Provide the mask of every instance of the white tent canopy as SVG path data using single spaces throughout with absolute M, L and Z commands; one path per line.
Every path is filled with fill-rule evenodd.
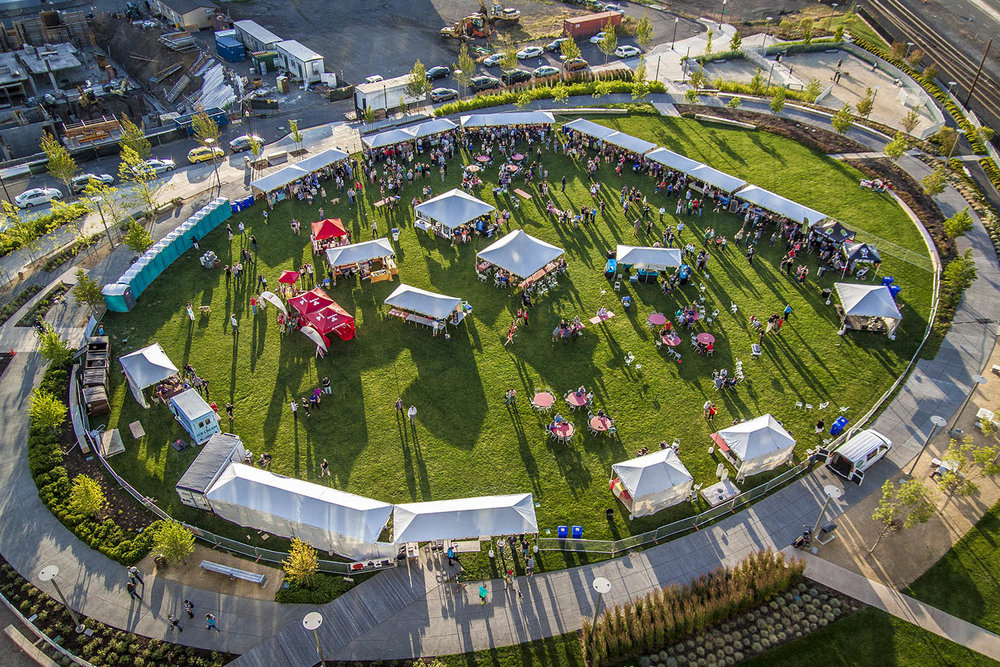
M 688 172 L 690 176 L 724 192 L 733 192 L 747 185 L 746 181 L 730 175 L 721 171 L 705 165 L 700 165 Z
M 538 532 L 532 494 L 491 496 L 395 505 L 393 509 L 393 524 L 394 540 L 395 544 L 451 539 L 477 538 L 481 536 L 497 536 L 519 534 L 533 534 Z
M 604 141 L 641 155 L 646 153 L 656 148 L 656 144 L 635 137 L 612 129 L 585 119 L 577 119 L 564 125 L 563 129 L 570 129 Z
M 461 115 L 460 121 L 462 128 L 490 127 L 516 125 L 552 125 L 555 121 L 552 113 L 541 111 L 526 111 L 522 112 L 503 112 L 488 114 Z
M 453 189 L 417 205 L 414 209 L 417 215 L 424 218 L 440 224 L 448 229 L 452 229 L 489 213 L 496 208 L 459 189 Z
M 206 495 L 215 513 L 228 521 L 284 537 L 296 537 L 321 550 L 334 552 L 350 558 L 363 559 L 387 555 L 390 550 L 386 543 L 378 543 L 378 539 L 392 512 L 392 505 L 309 482 L 290 478 L 244 464 L 235 463 L 230 465 L 208 489 Z
M 838 296 L 843 306 L 845 319 L 849 317 L 862 317 L 879 318 L 887 320 L 887 334 L 893 336 L 902 318 L 902 315 L 888 287 L 881 285 L 870 285 L 847 283 L 834 283 Z
M 441 118 L 432 120 L 405 128 L 400 128 L 362 137 L 362 141 L 368 148 L 378 148 L 405 142 L 451 130 L 457 127 L 455 123 L 448 119 Z
M 157 342 L 149 346 L 123 356 L 119 358 L 122 368 L 134 397 L 145 408 L 149 407 L 142 393 L 143 389 L 162 381 L 176 374 L 177 370 L 162 348 Z
M 633 266 L 661 271 L 673 267 L 679 267 L 682 263 L 682 249 L 651 247 L 641 247 L 622 245 L 618 245 L 616 249 L 616 261 L 619 266 Z
M 356 264 L 379 258 L 392 256 L 396 255 L 387 238 L 380 238 L 369 241 L 326 249 L 327 262 L 334 268 Z
M 720 444 L 724 443 L 729 448 L 730 452 L 740 463 L 739 474 L 744 477 L 771 470 L 790 460 L 793 454 L 795 440 L 777 421 L 772 415 L 766 414 L 748 421 L 723 429 L 712 435 L 713 440 Z
M 701 163 L 677 153 L 661 147 L 647 153 L 645 157 L 650 160 L 654 161 L 665 166 L 670 169 L 686 173 L 690 173 L 693 169 L 703 166 Z
M 255 180 L 250 183 L 252 189 L 266 194 L 286 186 L 314 172 L 343 160 L 349 157 L 347 153 L 334 149 L 329 149 L 305 159 L 295 164 L 287 166 L 272 173 Z
M 384 304 L 436 319 L 442 320 L 448 318 L 460 307 L 462 302 L 460 298 L 434 293 L 405 284 L 400 284 L 385 300 Z
M 616 132 L 608 127 L 583 118 L 579 118 L 563 125 L 561 129 L 565 130 L 569 129 L 594 138 L 604 139 Z
M 563 254 L 564 250 L 529 235 L 522 230 L 516 230 L 506 235 L 478 253 L 478 257 L 520 277 L 525 278 L 530 276 Z
M 426 121 L 405 130 L 411 132 L 414 138 L 422 138 L 455 129 L 458 126 L 452 121 L 445 118 L 441 118 Z
M 805 224 L 812 225 L 824 220 L 827 216 L 815 210 L 754 185 L 749 185 L 736 193 L 737 197 L 795 221 Z
M 612 468 L 632 498 L 631 513 L 634 517 L 647 516 L 686 500 L 691 492 L 693 484 L 693 478 L 674 451 L 668 448 L 613 465 Z

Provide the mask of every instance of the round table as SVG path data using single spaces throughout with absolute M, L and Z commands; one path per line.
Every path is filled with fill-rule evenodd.
M 551 408 L 555 402 L 555 398 L 550 392 L 539 392 L 534 395 L 532 399 L 532 404 L 537 407 L 542 408 Z
M 511 159 L 518 162 L 524 159 L 525 155 L 518 153 L 516 153 L 511 155 Z
M 604 432 L 608 431 L 613 421 L 607 417 L 594 416 L 589 421 L 590 428 L 598 432 Z
M 470 172 L 471 173 L 477 173 L 480 171 L 480 167 L 477 165 L 470 165 L 466 167 L 466 170 Z
M 574 424 L 564 421 L 552 427 L 552 431 L 557 438 L 561 440 L 565 440 L 571 438 L 575 432 Z
M 661 339 L 663 343 L 670 347 L 675 347 L 681 344 L 682 340 L 676 333 L 672 333 L 665 335 L 661 335 Z
M 652 313 L 647 318 L 649 323 L 654 326 L 661 326 L 665 324 L 667 320 L 666 316 L 662 313 Z
M 492 158 L 490 156 L 486 155 L 481 155 L 476 157 L 477 162 L 485 164 L 490 162 Z
M 508 173 L 515 173 L 521 168 L 516 165 L 507 165 L 506 169 Z
M 708 333 L 699 333 L 696 337 L 697 341 L 705 345 L 714 344 L 715 340 L 714 336 Z
M 581 395 L 575 392 L 571 392 L 566 395 L 565 399 L 568 404 L 574 407 L 584 407 L 587 403 L 587 399 L 585 394 Z

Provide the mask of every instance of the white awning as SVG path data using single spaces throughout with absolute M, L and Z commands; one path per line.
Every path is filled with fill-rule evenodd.
M 345 152 L 334 149 L 329 149 L 294 164 L 288 166 L 255 180 L 250 183 L 252 189 L 266 194 L 279 189 L 325 167 L 332 165 L 349 157 Z
M 580 118 L 563 125 L 564 130 L 569 129 L 604 141 L 641 155 L 646 153 L 656 148 L 656 144 L 612 129 L 585 119 Z
M 412 134 L 406 130 L 402 129 L 394 129 L 372 135 L 362 136 L 362 142 L 369 148 L 380 148 L 405 142 L 412 141 L 414 138 Z
M 808 225 L 812 225 L 824 220 L 827 216 L 817 211 L 754 185 L 749 185 L 735 193 L 737 197 L 795 221 Z
M 134 397 L 145 408 L 149 407 L 142 393 L 143 389 L 162 381 L 176 374 L 177 370 L 162 348 L 157 342 L 147 347 L 123 356 L 119 360 Z
M 455 129 L 458 126 L 452 121 L 445 118 L 431 120 L 406 129 L 411 132 L 414 138 L 420 138 L 437 134 Z
M 465 115 L 460 118 L 460 123 L 463 128 L 488 127 L 516 125 L 550 125 L 555 122 L 552 113 L 540 111 L 526 111 L 524 112 L 502 112 L 498 113 Z
M 594 138 L 603 139 L 609 136 L 615 132 L 613 129 L 586 119 L 579 118 L 563 125 L 561 129 L 565 130 L 569 129 Z
M 285 306 L 281 299 L 274 293 L 270 291 L 264 291 L 259 295 L 262 299 L 273 305 L 284 314 L 287 315 L 287 311 Z
M 663 165 L 670 169 L 685 173 L 689 173 L 694 169 L 703 165 L 699 162 L 682 155 L 661 147 L 647 153 L 646 158 Z
M 681 249 L 652 247 L 641 247 L 618 245 L 616 249 L 616 261 L 619 266 L 635 266 L 641 268 L 647 268 L 655 270 L 665 270 L 669 268 L 682 266 L 682 253 Z
M 387 238 L 380 238 L 369 241 L 326 249 L 327 260 L 332 268 L 356 264 L 379 258 L 394 256 L 395 252 Z
M 687 173 L 692 177 L 716 188 L 724 192 L 734 192 L 748 184 L 745 180 L 735 177 L 706 165 L 700 165 Z
M 740 423 L 717 432 L 711 436 L 717 443 L 721 441 L 728 446 L 732 455 L 741 462 L 739 470 L 741 475 L 748 476 L 771 470 L 790 460 L 793 454 L 795 440 L 777 421 L 772 415 L 768 414 Z
M 693 483 L 693 478 L 674 451 L 668 448 L 613 465 L 612 469 L 622 482 L 632 499 L 631 513 L 635 517 L 647 516 L 686 500 L 689 496 Z
M 514 495 L 490 496 L 418 503 L 398 504 L 393 509 L 393 540 L 396 544 L 451 539 L 475 539 L 481 536 L 498 536 L 522 534 L 533 534 L 538 532 L 532 494 L 516 494 Z
M 478 253 L 478 257 L 512 273 L 517 276 L 525 278 L 530 276 L 563 254 L 564 250 L 529 235 L 522 230 L 516 230 L 506 235 Z
M 436 222 L 449 229 L 453 229 L 495 210 L 493 206 L 459 189 L 453 189 L 417 205 L 414 210 L 418 215 Z
M 323 551 L 332 551 L 350 558 L 361 559 L 379 556 L 378 539 L 392 512 L 392 505 L 309 482 L 279 475 L 248 465 L 235 463 L 230 465 L 208 489 L 206 495 L 214 512 L 223 518 L 238 524 L 284 537 L 296 537 Z
M 844 309 L 845 315 L 853 316 L 901 319 L 902 315 L 897 306 L 887 286 L 846 283 L 835 283 L 835 287 Z
M 385 299 L 384 304 L 436 319 L 446 319 L 461 306 L 462 299 L 435 293 L 424 290 L 405 284 L 401 284 Z

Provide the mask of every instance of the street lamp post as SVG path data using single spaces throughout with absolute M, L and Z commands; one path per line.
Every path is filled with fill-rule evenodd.
M 820 513 L 812 530 L 812 534 L 816 535 L 825 517 L 829 505 L 832 500 L 836 500 L 842 496 L 843 492 L 839 487 L 832 485 L 824 485 L 824 492 L 826 497 Z
M 961 407 L 956 413 L 951 427 L 948 431 L 949 435 L 957 435 L 962 433 L 962 430 L 956 428 L 957 422 L 967 406 L 975 392 L 977 385 L 984 385 L 987 383 L 987 379 L 981 375 L 976 375 L 972 377 L 973 384 Z
M 915 43 L 911 42 L 907 42 L 906 58 L 908 58 L 910 54 L 911 49 L 915 46 Z
M 114 249 L 115 247 L 109 228 L 108 228 L 101 204 L 99 198 L 93 197 L 90 199 L 97 205 L 101 219 L 111 248 Z
M 877 99 L 877 95 L 879 91 L 879 87 L 877 85 L 874 89 L 872 99 L 872 104 L 868 111 L 866 115 L 866 121 L 869 120 L 870 114 L 874 108 L 875 100 Z
M 907 473 L 907 476 L 911 476 L 918 462 L 929 443 L 936 433 L 939 428 L 943 428 L 948 422 L 942 416 L 934 415 L 929 418 L 932 423 L 932 428 L 928 436 L 925 440 L 910 469 Z
M 671 49 L 673 52 L 675 43 L 676 37 L 677 28 L 679 23 L 680 17 L 675 17 L 673 32 L 671 43 Z
M 323 616 L 318 612 L 314 611 L 309 613 L 303 618 L 302 623 L 303 627 L 308 631 L 312 631 L 314 635 L 317 651 L 320 661 L 320 665 L 325 665 L 325 658 L 323 653 L 318 635 L 318 628 L 323 624 Z
M 769 88 L 771 81 L 775 64 L 772 60 L 769 70 L 768 78 L 766 86 L 765 95 L 769 90 Z
M 763 47 L 766 48 L 766 41 L 770 34 L 770 28 L 773 21 L 773 17 L 771 16 L 766 17 L 767 23 L 767 27 L 765 30 L 763 41 Z
M 2 186 L 6 198 L 9 203 L 13 204 L 12 200 L 6 187 L 6 185 L 1 172 L 0 174 L 0 186 Z
M 957 147 L 961 140 L 961 136 L 965 134 L 965 130 L 961 129 L 956 131 L 956 137 L 950 150 L 947 158 L 945 162 L 950 162 L 951 159 Z M 976 377 L 982 377 L 981 375 Z
M 728 0 L 722 0 L 722 9 L 719 26 L 720 31 L 724 22 L 726 5 Z
M 598 598 L 595 607 L 593 622 L 592 624 L 596 624 L 602 603 L 604 594 L 608 593 L 611 589 L 611 583 L 607 578 L 601 577 L 596 577 L 592 584 L 593 588 L 598 594 Z
M 955 85 L 957 85 L 957 81 L 950 81 L 947 83 L 948 87 L 948 92 L 950 96 L 951 94 L 952 96 Z
M 39 579 L 44 582 L 51 582 L 64 606 L 70 615 L 75 625 L 75 631 L 79 634 L 84 632 L 85 628 L 80 619 L 68 603 L 55 578 L 59 572 L 59 568 L 55 565 L 50 565 L 43 568 L 39 573 Z

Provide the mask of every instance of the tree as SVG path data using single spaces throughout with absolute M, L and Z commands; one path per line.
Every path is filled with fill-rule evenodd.
M 707 34 L 707 39 L 705 51 L 705 55 L 710 55 L 712 51 L 712 46 L 714 33 L 714 29 L 708 29 Z
M 44 132 L 41 140 L 40 145 L 47 158 L 47 170 L 52 176 L 64 184 L 68 192 L 73 178 L 80 170 L 76 162 L 64 145 L 48 132 Z
M 740 51 L 742 43 L 742 38 L 738 29 L 733 34 L 730 41 L 730 51 Z
M 127 117 L 123 114 L 120 120 L 120 124 L 122 131 L 121 138 L 118 145 L 123 149 L 127 147 L 133 151 L 143 160 L 147 159 L 151 153 L 151 145 L 141 128 L 140 128 Z
M 869 550 L 869 555 L 873 554 L 884 535 L 890 531 L 908 528 L 927 521 L 934 512 L 934 506 L 929 497 L 929 493 L 920 479 L 910 479 L 900 483 L 898 487 L 888 480 L 882 485 L 882 496 L 872 516 L 873 520 L 881 524 L 882 528 L 875 542 Z
M 65 421 L 68 409 L 66 403 L 51 393 L 40 389 L 35 389 L 29 396 L 29 416 L 33 427 L 52 431 L 56 431 Z
M 899 60 L 905 60 L 907 48 L 906 44 L 900 41 L 896 41 L 891 44 L 889 51 L 889 54 L 892 59 Z
M 76 300 L 87 305 L 94 311 L 103 304 L 103 297 L 101 293 L 101 286 L 97 281 L 89 277 L 83 269 L 79 268 L 76 273 L 77 284 L 72 288 L 72 292 Z
M 741 98 L 733 96 L 726 104 L 727 108 L 736 109 L 741 105 Z
M 250 135 L 249 140 L 249 146 L 251 154 L 255 157 L 257 157 L 261 154 L 262 144 L 260 140 L 254 135 Z
M 980 126 L 976 128 L 975 133 L 976 137 L 983 143 L 989 143 L 993 138 L 995 133 L 993 129 L 985 126 Z
M 640 102 L 644 100 L 650 91 L 649 83 L 645 81 L 638 81 L 633 84 L 631 96 L 633 101 Z
M 399 99 L 398 107 L 401 115 L 405 116 L 408 110 L 408 105 L 402 95 Z
M 921 78 L 924 82 L 929 83 L 933 83 L 938 75 L 938 68 L 932 63 L 926 66 L 921 74 Z
M 874 91 L 871 87 L 867 87 L 863 98 L 856 103 L 856 110 L 858 115 L 863 116 L 867 119 L 872 111 L 874 104 Z
M 217 123 L 209 115 L 203 107 L 199 107 L 192 118 L 192 127 L 194 131 L 194 135 L 198 142 L 207 147 L 216 146 L 220 135 L 220 131 Z
M 39 351 L 42 356 L 54 366 L 64 366 L 69 363 L 74 351 L 69 345 L 52 327 L 49 323 L 43 322 L 43 330 L 39 335 Z
M 633 82 L 645 82 L 647 75 L 647 68 L 645 60 L 645 56 L 640 56 L 639 61 L 633 73 L 632 78 Z
M 956 239 L 972 229 L 973 221 L 969 213 L 968 206 L 944 221 L 944 231 L 951 239 Z
M 645 50 L 652 43 L 654 32 L 652 23 L 647 9 L 636 25 L 635 34 L 636 40 Z
M 177 563 L 182 561 L 194 551 L 194 535 L 184 526 L 176 521 L 160 521 L 160 525 L 155 534 L 153 550 L 162 556 L 169 563 Z
M 569 95 L 569 90 L 567 86 L 561 82 L 551 88 L 552 97 L 555 102 L 566 102 Z
M 851 112 L 851 108 L 849 104 L 845 104 L 831 119 L 831 123 L 834 129 L 840 134 L 845 134 L 853 126 L 853 116 Z
M 95 518 L 103 509 L 105 505 L 105 496 L 102 488 L 97 481 L 85 474 L 79 474 L 73 480 L 69 498 L 69 508 L 76 513 Z
M 6 200 L 1 200 L 3 219 L 6 224 L 2 234 L 18 247 L 23 248 L 28 252 L 29 258 L 33 260 L 35 256 L 40 250 L 41 246 L 38 234 L 29 220 L 22 219 L 21 210 Z
M 303 134 L 299 128 L 298 121 L 293 119 L 289 121 L 289 136 L 292 140 L 297 150 L 301 150 L 301 145 L 304 138 Z
M 409 73 L 409 77 L 406 84 L 405 89 L 406 94 L 413 98 L 421 99 L 431 88 L 431 84 L 427 77 L 426 68 L 418 58 Z
M 455 69 L 454 77 L 461 89 L 468 88 L 471 84 L 471 79 L 475 76 L 476 63 L 469 51 L 467 43 L 463 42 L 460 47 L 458 58 Z
M 809 81 L 804 90 L 806 97 L 809 102 L 815 102 L 822 91 L 822 83 L 817 79 L 814 78 Z
M 696 104 L 699 100 L 699 95 L 697 89 L 694 88 L 690 88 L 685 91 L 684 96 L 685 101 L 689 104 Z
M 925 53 L 921 49 L 917 48 L 912 50 L 910 54 L 906 59 L 907 64 L 909 64 L 914 69 L 918 68 L 922 61 L 924 57 Z
M 946 289 L 949 299 L 953 301 L 955 306 L 963 293 L 977 278 L 978 274 L 970 247 L 961 255 L 956 257 L 946 265 L 942 273 L 942 284 Z
M 962 497 L 968 497 L 978 492 L 979 488 L 974 479 L 979 471 L 974 458 L 976 447 L 972 436 L 968 435 L 960 441 L 954 438 L 950 439 L 949 446 L 947 450 L 941 458 L 947 465 L 941 473 L 938 483 L 938 489 L 947 495 L 948 500 L 954 495 Z
M 604 34 L 598 45 L 599 49 L 605 56 L 605 63 L 618 47 L 618 42 L 617 35 L 613 26 L 609 25 L 604 32 Z
M 122 197 L 119 188 L 91 179 L 85 188 L 80 201 L 93 208 L 97 208 L 105 227 L 117 228 L 127 216 L 127 201 Z M 110 229 L 108 233 L 110 243 Z
M 567 38 L 560 46 L 561 53 L 564 58 L 564 62 L 568 62 L 570 60 L 576 59 L 581 57 L 581 50 L 573 38 Z
M 286 578 L 294 582 L 305 584 L 311 583 L 319 568 L 316 550 L 307 543 L 297 538 L 292 538 L 288 557 L 282 562 Z
M 517 47 L 507 39 L 501 44 L 501 52 L 503 56 L 500 63 L 501 70 L 505 72 L 509 72 L 518 68 Z
M 707 87 L 708 83 L 707 75 L 704 70 L 704 66 L 700 65 L 698 70 L 692 72 L 689 78 L 689 83 L 696 88 L 701 89 Z
M 813 19 L 804 17 L 800 23 L 800 27 L 802 31 L 802 39 L 803 43 L 808 44 L 812 41 L 814 24 Z
M 777 87 L 770 103 L 770 108 L 773 114 L 777 115 L 781 113 L 785 104 L 786 96 L 785 88 L 783 86 Z
M 844 40 L 844 36 L 845 30 L 843 24 L 841 24 L 836 27 L 833 34 L 833 38 L 835 42 L 841 42 Z
M 895 162 L 902 157 L 908 147 L 908 143 L 905 136 L 902 132 L 897 132 L 895 136 L 886 146 L 884 150 L 885 155 Z
M 158 177 L 155 172 L 146 165 L 144 160 L 135 150 L 128 146 L 123 146 L 120 154 L 121 160 L 119 167 L 119 178 L 121 182 L 132 184 L 132 188 L 130 194 L 134 204 L 142 206 L 149 216 L 159 207 L 158 195 L 162 186 L 156 183 Z
M 941 164 L 936 167 L 933 172 L 927 175 L 921 182 L 925 194 L 932 196 L 942 193 L 945 189 L 947 184 L 947 175 L 945 165 Z
M 376 113 L 373 107 L 366 107 L 363 112 L 363 119 L 366 124 L 370 126 L 374 123 L 376 117 Z
M 765 93 L 766 85 L 765 79 L 762 73 L 762 69 L 758 67 L 755 72 L 749 83 L 750 93 L 753 95 L 760 96 Z
M 907 134 L 912 134 L 914 130 L 920 121 L 920 116 L 916 109 L 910 109 L 906 115 L 903 118 L 901 122 L 903 128 Z
M 125 245 L 137 253 L 141 253 L 151 246 L 153 242 L 152 238 L 148 231 L 140 224 L 134 220 L 130 220 L 127 226 L 127 229 L 123 239 Z
M 532 97 L 529 90 L 525 89 L 519 94 L 514 103 L 516 108 L 521 111 L 525 107 L 532 102 Z

